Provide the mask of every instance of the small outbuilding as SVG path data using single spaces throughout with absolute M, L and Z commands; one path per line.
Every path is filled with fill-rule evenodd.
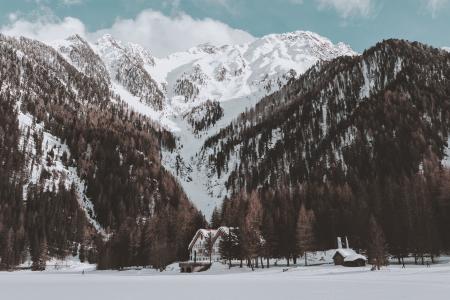
M 350 248 L 349 247 L 347 238 L 345 243 L 347 248 L 342 248 L 341 238 L 338 238 L 338 248 L 333 256 L 333 260 L 335 265 L 342 265 L 348 267 L 358 267 L 365 266 L 367 261 L 367 258 L 363 255 L 359 254 L 354 250 Z

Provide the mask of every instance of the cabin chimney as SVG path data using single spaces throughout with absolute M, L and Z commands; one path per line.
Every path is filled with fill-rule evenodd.
M 342 249 L 342 242 L 341 237 L 337 237 L 337 245 L 338 249 Z

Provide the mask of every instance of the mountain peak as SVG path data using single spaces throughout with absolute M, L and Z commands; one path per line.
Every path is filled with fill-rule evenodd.
M 65 39 L 67 40 L 71 40 L 75 41 L 76 40 L 80 41 L 84 43 L 88 43 L 87 42 L 83 37 L 80 37 L 82 36 L 78 34 L 74 34 L 69 36 Z
M 100 46 L 106 47 L 110 46 L 108 47 L 122 48 L 122 44 L 121 41 L 116 40 L 111 34 L 106 34 L 97 40 L 96 44 Z
M 311 47 L 318 46 L 336 47 L 347 52 L 349 56 L 350 55 L 354 55 L 357 53 L 352 50 L 350 46 L 346 44 L 341 42 L 334 44 L 329 39 L 318 34 L 310 31 L 304 31 L 298 30 L 298 31 L 276 34 L 270 34 L 262 37 L 261 40 L 280 40 L 288 43 L 292 45 L 296 44 L 300 44 Z
M 140 63 L 141 64 L 145 64 L 153 66 L 154 64 L 154 59 L 150 52 L 139 44 L 132 43 L 130 42 L 124 43 L 119 40 L 117 40 L 110 34 L 104 34 L 101 38 L 97 40 L 97 45 L 103 53 L 111 51 L 115 52 L 117 51 L 121 52 L 126 55 L 132 60 Z

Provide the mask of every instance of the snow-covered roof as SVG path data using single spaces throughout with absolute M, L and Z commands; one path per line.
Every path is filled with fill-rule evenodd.
M 348 256 L 344 258 L 344 262 L 348 262 L 355 261 L 359 259 L 361 259 L 365 261 L 368 259 L 364 256 L 360 254 L 354 254 L 349 256 Z
M 209 234 L 211 234 L 213 238 L 213 242 L 214 241 L 218 238 L 221 232 L 229 235 L 230 227 L 222 226 L 217 229 L 201 229 L 197 230 L 197 231 L 190 243 L 188 247 L 188 249 L 191 249 L 194 245 L 199 236 L 202 236 L 206 238 Z
M 215 237 L 217 230 L 213 229 L 198 229 L 190 243 L 188 247 L 188 249 L 191 249 L 195 243 L 199 236 L 207 237 L 210 234 L 213 236 L 211 237 Z
M 348 248 L 339 248 L 341 249 L 336 249 L 336 251 L 334 255 L 333 256 L 334 259 L 335 255 L 339 253 L 344 259 L 344 261 L 348 262 L 350 261 L 354 261 L 358 259 L 361 259 L 366 260 L 368 259 L 364 256 L 360 254 L 356 253 L 356 251 L 352 249 Z

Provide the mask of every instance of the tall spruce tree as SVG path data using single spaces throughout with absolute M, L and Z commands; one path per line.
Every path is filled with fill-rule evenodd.
M 315 249 L 316 240 L 315 237 L 314 230 L 315 216 L 313 210 L 307 210 L 302 203 L 299 213 L 297 224 L 296 238 L 297 244 L 297 250 L 300 255 L 304 256 L 305 262 L 305 266 L 308 266 L 307 259 L 307 252 Z
M 371 215 L 369 221 L 369 242 L 368 251 L 369 259 L 376 268 L 376 269 L 380 270 L 380 267 L 386 265 L 386 244 L 384 234 L 382 229 L 378 223 L 373 215 Z
M 205 239 L 204 243 L 204 247 L 206 252 L 209 257 L 209 260 L 211 264 L 212 262 L 212 254 L 214 246 L 214 237 L 210 231 L 206 236 Z

